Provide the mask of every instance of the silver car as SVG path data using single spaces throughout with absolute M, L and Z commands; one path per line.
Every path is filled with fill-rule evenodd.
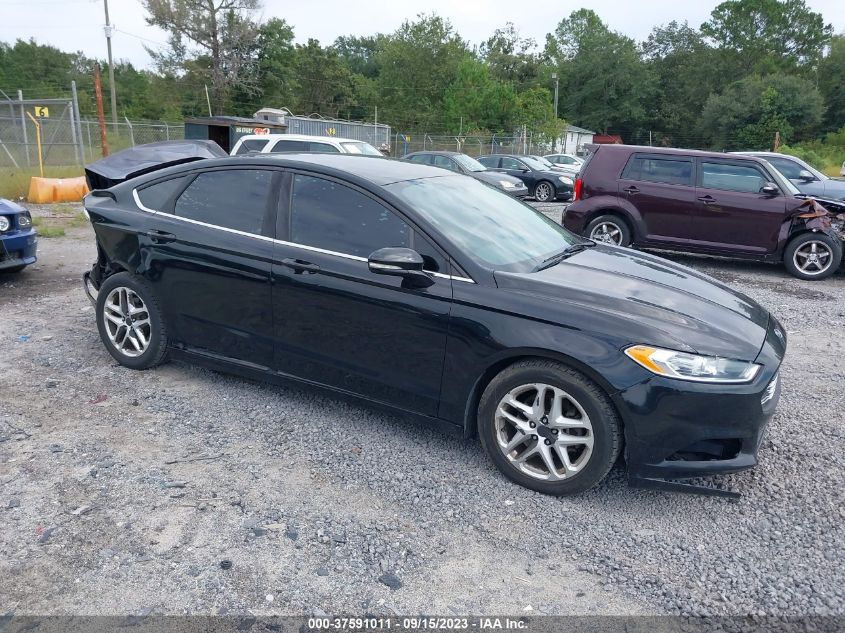
M 753 156 L 764 159 L 770 163 L 796 186 L 801 193 L 830 199 L 841 200 L 845 199 L 845 180 L 837 178 L 831 178 L 795 156 L 770 152 L 737 152 L 735 153 Z M 843 175 L 845 175 L 845 164 L 843 164 Z

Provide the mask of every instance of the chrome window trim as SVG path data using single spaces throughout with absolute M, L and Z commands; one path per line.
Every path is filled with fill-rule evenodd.
M 292 242 L 274 239 L 269 237 L 211 224 L 196 220 L 154 210 L 142 204 L 136 188 L 132 192 L 134 201 L 140 210 L 156 215 L 165 215 L 169 218 L 227 232 L 243 236 L 271 242 L 279 245 L 290 246 L 327 255 L 368 263 L 367 258 Z M 436 277 L 473 284 L 477 283 L 473 279 L 459 276 L 454 276 L 442 273 L 430 271 L 424 271 Z

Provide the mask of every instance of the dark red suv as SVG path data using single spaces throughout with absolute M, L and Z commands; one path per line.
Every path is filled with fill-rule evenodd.
M 575 184 L 575 201 L 564 212 L 563 225 L 575 233 L 621 246 L 634 246 L 757 259 L 783 263 L 792 274 L 803 279 L 822 279 L 834 273 L 840 266 L 843 252 L 841 219 L 832 218 L 822 210 L 812 211 L 812 204 L 767 161 L 755 157 L 696 151 L 620 145 L 603 145 L 594 147 Z

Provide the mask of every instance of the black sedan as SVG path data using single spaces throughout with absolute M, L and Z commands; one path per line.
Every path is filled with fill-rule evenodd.
M 403 159 L 411 162 L 439 167 L 470 176 L 487 183 L 517 198 L 523 198 L 529 195 L 528 189 L 522 180 L 497 171 L 490 170 L 475 159 L 463 153 L 444 151 L 423 151 L 407 154 Z
M 546 161 L 533 156 L 525 155 L 515 155 L 497 154 L 478 157 L 478 161 L 488 169 L 509 175 L 518 178 L 524 182 L 533 197 L 539 202 L 550 202 L 556 200 L 572 200 L 574 188 L 574 181 L 572 177 L 550 166 Z
M 764 428 L 779 399 L 778 369 L 785 352 L 785 334 L 774 318 L 758 304 L 701 274 L 652 255 L 583 240 L 525 204 L 474 179 L 437 168 L 383 158 L 322 154 L 283 154 L 212 159 L 160 170 L 88 195 L 84 202 L 96 235 L 98 259 L 85 281 L 104 348 L 120 365 L 141 370 L 175 357 L 254 378 L 305 383 L 358 397 L 469 436 L 477 434 L 494 464 L 509 478 L 534 490 L 557 495 L 579 493 L 601 482 L 624 447 L 629 475 L 634 484 L 670 486 L 663 480 L 740 470 L 753 466 Z

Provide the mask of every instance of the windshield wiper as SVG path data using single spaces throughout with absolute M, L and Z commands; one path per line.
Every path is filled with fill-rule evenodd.
M 532 272 L 537 272 L 554 266 L 571 256 L 575 254 L 583 251 L 588 248 L 596 246 L 596 242 L 592 241 L 587 241 L 571 245 L 558 253 L 557 253 L 547 258 L 533 269 Z

